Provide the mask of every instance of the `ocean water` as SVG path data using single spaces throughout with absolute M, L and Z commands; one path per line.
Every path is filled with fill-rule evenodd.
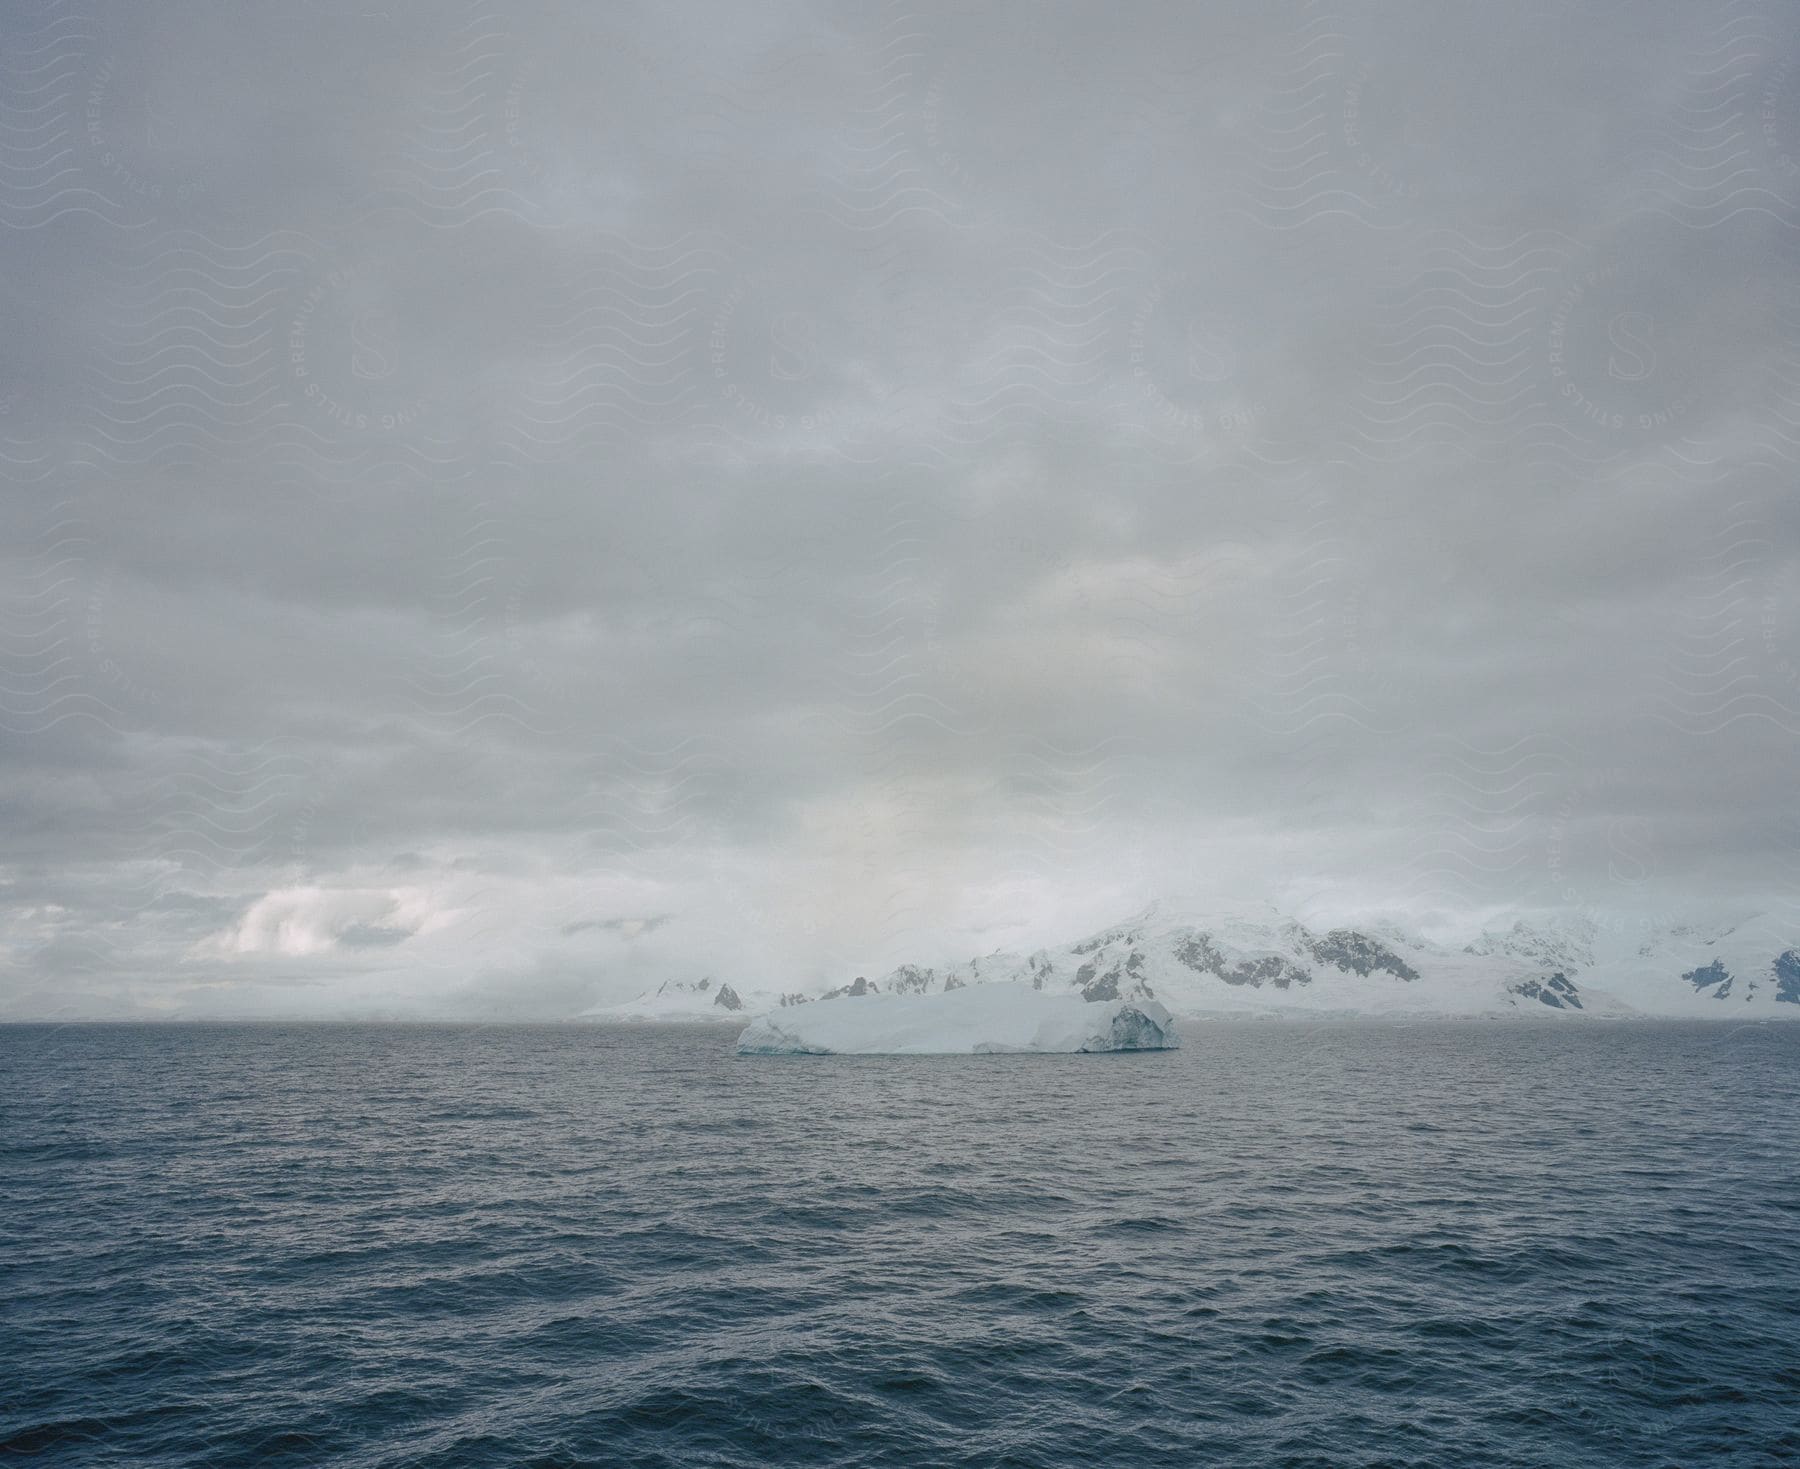
M 1384 1466 L 1769 1465 L 1800 1463 L 1800 1025 L 1189 1025 L 1181 1052 L 1107 1056 L 735 1059 L 729 1029 L 379 1026 L 13 1027 L 0 1029 L 0 1452 L 37 1464 L 229 1466 L 1008 1465 Z

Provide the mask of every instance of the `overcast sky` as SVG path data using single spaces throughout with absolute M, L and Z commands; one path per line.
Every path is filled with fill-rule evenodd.
M 1787 4 L 1242 5 L 123 3 L 11 0 L 0 9 L 0 553 L 0 1015 L 565 1014 L 679 975 L 788 986 L 1076 936 L 1163 894 L 1274 902 L 1306 916 L 1391 912 L 1448 935 L 1508 910 L 1566 906 L 1601 916 L 1793 905 L 1800 854 L 1800 11 Z

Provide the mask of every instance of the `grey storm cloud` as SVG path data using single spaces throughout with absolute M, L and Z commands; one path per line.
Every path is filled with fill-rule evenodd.
M 1512 907 L 1654 910 L 1791 902 L 1800 868 L 1800 514 L 1793 488 L 1800 432 L 1800 18 L 1788 5 L 834 5 L 525 6 L 23 3 L 0 15 L 0 463 L 6 570 L 0 629 L 0 1014 L 556 1013 L 679 975 L 811 979 L 1067 936 L 1173 890 L 1397 913 L 1454 927 Z

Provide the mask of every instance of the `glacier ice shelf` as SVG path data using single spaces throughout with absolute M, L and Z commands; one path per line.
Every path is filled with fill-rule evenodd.
M 875 994 L 841 998 L 782 1009 L 756 1018 L 738 1038 L 739 1055 L 822 1054 L 909 1055 L 995 1053 L 1080 1053 L 1175 1049 L 1179 1044 L 1170 1012 L 1157 1001 L 1142 998 L 1089 1002 L 1077 994 L 1049 994 L 1019 982 L 970 985 L 931 994 Z

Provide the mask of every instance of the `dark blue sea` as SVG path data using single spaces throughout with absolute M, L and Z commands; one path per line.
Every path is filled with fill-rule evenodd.
M 1783 1465 L 1800 1461 L 1800 1025 L 1189 1025 L 1183 1051 L 1085 1057 L 733 1058 L 730 1029 L 364 1026 L 96 1026 L 0 1028 L 0 1456 L 46 1465 L 223 1466 L 1406 1466 Z

